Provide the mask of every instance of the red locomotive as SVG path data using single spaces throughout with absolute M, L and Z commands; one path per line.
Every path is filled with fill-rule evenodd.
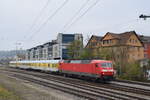
M 64 74 L 65 75 L 69 75 L 82 77 L 86 77 L 98 80 L 109 81 L 113 79 L 114 73 L 113 67 L 112 65 L 112 61 L 102 60 L 65 60 L 61 62 L 60 63 L 59 68 L 59 72 Z
M 24 69 L 30 69 L 37 70 L 48 71 L 59 74 L 71 76 L 83 77 L 85 79 L 99 80 L 108 81 L 112 80 L 114 75 L 114 71 L 113 68 L 112 63 L 111 61 L 103 60 L 62 60 L 64 61 L 56 60 L 41 60 L 37 61 L 14 61 L 10 62 L 10 66 L 14 67 L 18 67 Z

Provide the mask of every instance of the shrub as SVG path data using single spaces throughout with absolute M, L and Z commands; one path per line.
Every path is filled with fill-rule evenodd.
M 142 81 L 146 79 L 143 77 L 143 72 L 142 68 L 141 68 L 139 63 L 138 62 L 135 62 L 133 63 L 128 64 L 127 63 L 126 68 L 124 72 L 120 77 L 120 78 L 129 80 L 133 80 Z

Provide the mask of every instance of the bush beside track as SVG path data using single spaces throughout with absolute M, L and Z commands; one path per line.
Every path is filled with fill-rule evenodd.
M 0 100 L 21 100 L 18 96 L 14 95 L 15 94 L 11 92 L 6 89 L 2 86 L 0 84 Z

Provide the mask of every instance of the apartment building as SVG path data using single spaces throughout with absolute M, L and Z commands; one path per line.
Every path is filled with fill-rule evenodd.
M 72 42 L 76 40 L 81 41 L 83 44 L 83 38 L 82 34 L 76 34 L 78 33 L 74 34 L 65 34 L 59 33 L 57 37 L 57 44 L 53 45 L 53 58 L 56 59 L 67 59 L 69 57 L 68 54 L 68 47 L 70 44 Z
M 67 59 L 68 57 L 68 47 L 72 41 L 73 42 L 74 40 L 78 40 L 82 42 L 83 44 L 83 38 L 82 34 L 67 34 L 59 33 L 56 40 L 51 40 L 53 41 L 45 43 L 41 45 L 39 45 L 37 46 L 27 50 L 26 53 L 26 60 L 42 60 L 57 59 Z
M 119 60 L 123 57 L 125 58 L 123 59 L 129 62 L 140 60 L 144 58 L 144 51 L 143 53 L 144 49 L 143 44 L 139 37 L 138 36 L 135 31 L 129 31 L 131 32 L 126 32 L 119 34 L 107 32 L 109 33 L 105 33 L 107 34 L 102 38 L 102 47 L 106 47 L 112 49 L 117 57 L 115 57 Z
M 92 35 L 87 44 L 85 47 L 86 48 L 90 49 L 90 50 L 96 58 L 97 55 L 99 54 L 97 54 L 99 50 L 100 51 L 101 46 L 101 42 L 102 36 L 100 36 Z
M 48 60 L 53 59 L 53 45 L 57 44 L 56 43 L 55 39 L 54 41 L 53 39 L 52 42 L 48 42 L 44 44 L 43 45 L 43 60 Z
M 143 43 L 144 47 L 144 58 L 146 59 L 150 59 L 150 36 L 147 36 L 139 35 L 139 37 Z
M 113 55 L 113 57 L 116 61 L 123 60 L 129 62 L 130 62 L 142 59 L 144 58 L 144 52 L 143 52 L 144 50 L 143 43 L 136 33 L 135 31 L 131 31 L 130 32 L 118 33 L 120 34 L 116 33 L 107 32 L 103 37 L 93 36 L 92 36 L 87 45 L 86 48 L 90 48 L 93 49 L 93 52 L 98 55 L 100 53 L 104 53 L 100 51 L 103 51 L 101 50 L 103 49 L 111 51 L 111 55 Z M 99 52 L 94 51 L 94 49 L 100 50 L 99 51 Z
M 101 46 L 101 42 L 102 36 L 100 36 L 92 35 L 87 44 L 85 47 L 87 48 L 91 48 L 95 49 L 100 47 Z

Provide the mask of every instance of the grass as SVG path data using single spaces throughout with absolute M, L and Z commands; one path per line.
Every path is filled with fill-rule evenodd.
M 0 85 L 0 100 L 22 100 L 20 98 L 13 93 L 9 91 Z

